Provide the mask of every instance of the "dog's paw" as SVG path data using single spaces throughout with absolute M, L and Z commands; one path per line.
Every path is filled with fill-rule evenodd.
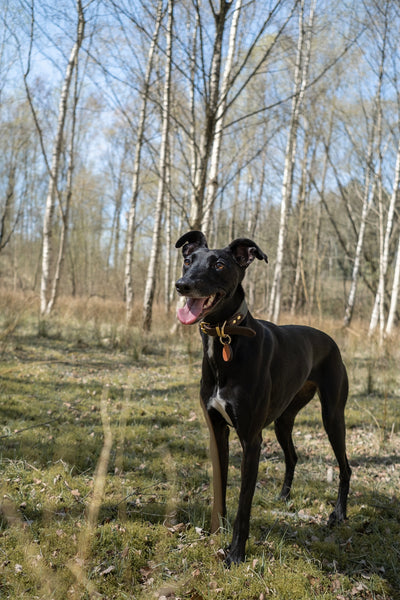
M 229 569 L 233 563 L 233 565 L 237 565 L 239 564 L 245 560 L 245 553 L 239 549 L 237 547 L 236 549 L 231 546 L 226 549 L 226 555 L 224 561 L 225 566 Z
M 335 509 L 330 515 L 327 523 L 328 527 L 333 527 L 345 521 L 346 519 L 346 515 L 341 510 Z
M 290 494 L 290 490 L 282 489 L 282 490 L 279 495 L 278 498 L 279 501 L 288 502 L 286 503 L 290 502 L 291 499 Z

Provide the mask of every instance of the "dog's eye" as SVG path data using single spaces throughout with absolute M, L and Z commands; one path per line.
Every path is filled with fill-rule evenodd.
M 216 264 L 215 262 L 215 268 L 217 271 L 221 271 L 225 268 L 225 264 L 221 262 L 217 262 Z
M 189 258 L 185 258 L 183 262 L 186 267 L 190 266 L 191 262 L 191 259 Z

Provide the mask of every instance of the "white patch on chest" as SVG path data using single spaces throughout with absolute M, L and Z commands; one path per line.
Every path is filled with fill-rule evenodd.
M 211 397 L 209 405 L 219 412 L 223 417 L 228 424 L 233 427 L 233 424 L 230 417 L 229 416 L 226 411 L 226 401 L 221 398 L 220 394 L 218 388 L 215 395 Z
M 214 341 L 209 335 L 207 338 L 207 354 L 209 359 L 212 360 L 214 355 Z

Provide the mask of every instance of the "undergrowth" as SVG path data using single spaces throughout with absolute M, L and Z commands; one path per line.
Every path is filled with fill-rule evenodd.
M 342 348 L 350 379 L 350 393 L 346 415 L 348 451 L 353 471 L 349 501 L 349 521 L 330 530 L 325 525 L 336 496 L 338 471 L 322 426 L 318 401 L 314 400 L 298 417 L 293 434 L 299 455 L 291 502 L 284 504 L 276 499 L 283 479 L 283 456 L 271 429 L 266 429 L 252 516 L 246 562 L 227 571 L 223 563 L 223 550 L 229 542 L 240 482 L 240 443 L 232 433 L 227 516 L 219 535 L 209 536 L 211 495 L 208 435 L 198 401 L 201 355 L 197 329 L 170 331 L 173 322 L 157 316 L 152 335 L 142 336 L 137 322 L 126 326 L 122 309 L 97 299 L 60 308 L 38 335 L 37 318 L 21 300 L 18 314 L 5 313 L 0 328 L 2 359 L 0 366 L 1 415 L 0 444 L 1 491 L 0 560 L 0 597 L 12 599 L 133 599 L 156 598 L 261 600 L 270 597 L 282 599 L 399 599 L 400 519 L 399 489 L 400 431 L 398 351 L 392 344 L 383 348 L 364 342 L 361 326 L 356 332 L 334 331 L 335 323 L 325 323 Z

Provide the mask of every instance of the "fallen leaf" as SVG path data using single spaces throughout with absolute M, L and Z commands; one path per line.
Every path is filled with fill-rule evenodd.
M 109 567 L 100 572 L 100 576 L 105 576 L 113 572 L 116 568 L 114 565 L 110 565 Z
M 217 558 L 221 560 L 221 561 L 225 560 L 226 556 L 225 550 L 221 548 L 217 550 L 216 554 Z

